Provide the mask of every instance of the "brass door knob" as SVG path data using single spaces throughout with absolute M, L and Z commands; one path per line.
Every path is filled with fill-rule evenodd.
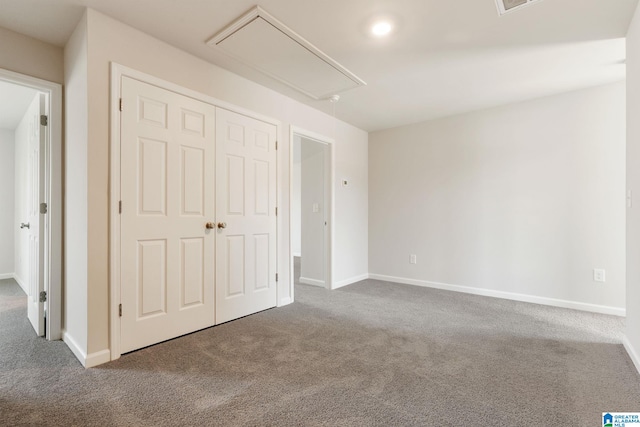
M 218 228 L 221 229 L 225 229 L 227 226 L 226 222 L 219 222 L 217 225 Z
M 207 222 L 205 226 L 207 230 L 208 229 L 214 229 L 215 227 L 214 223 L 210 222 Z

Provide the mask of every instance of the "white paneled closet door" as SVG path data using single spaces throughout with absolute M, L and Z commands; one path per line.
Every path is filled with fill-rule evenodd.
M 124 353 L 204 328 L 212 326 L 215 320 L 214 285 L 215 241 L 216 229 L 206 229 L 206 223 L 215 221 L 215 106 L 127 77 L 122 78 L 121 149 L 121 194 L 122 202 L 121 225 L 121 351 Z
M 217 222 L 216 307 L 216 323 L 221 323 L 276 306 L 276 126 L 239 114 L 218 108 L 216 115 L 216 216 Z

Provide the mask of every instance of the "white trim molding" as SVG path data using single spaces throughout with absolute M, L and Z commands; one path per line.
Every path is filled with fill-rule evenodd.
M 0 280 L 13 279 L 15 279 L 15 274 L 13 273 L 2 273 L 4 274 L 0 274 Z
M 632 345 L 627 336 L 623 336 L 623 345 L 629 356 L 636 368 L 638 372 L 639 374 L 640 372 L 640 353 L 637 352 Z
M 345 286 L 365 280 L 369 279 L 371 275 L 367 274 L 363 274 L 363 275 L 356 276 L 343 280 L 339 281 L 335 283 L 333 289 L 337 289 Z
M 530 303 L 597 313 L 624 317 L 627 311 L 623 308 L 599 305 L 530 295 L 501 291 L 457 285 L 448 284 L 414 279 L 374 274 L 370 274 L 368 278 L 372 279 L 398 283 L 418 286 L 464 293 Z
M 14 274 L 13 277 L 14 279 L 22 289 L 25 294 L 29 294 L 27 292 L 27 289 L 25 281 L 16 274 Z
M 62 339 L 78 360 L 83 366 L 86 366 L 86 355 L 84 352 L 72 337 L 64 330 L 62 334 Z
M 299 280 L 300 283 L 309 285 L 323 287 L 323 288 L 326 286 L 325 281 L 321 280 L 313 279 L 304 277 L 300 277 Z
M 103 350 L 98 352 L 87 354 L 83 351 L 73 338 L 64 331 L 62 335 L 63 342 L 66 344 L 82 365 L 86 368 L 90 368 L 109 362 L 111 359 L 111 355 L 109 350 Z
M 85 368 L 91 368 L 108 362 L 111 360 L 111 356 L 110 351 L 107 349 L 98 352 L 90 353 L 86 358 L 85 365 L 84 363 Z

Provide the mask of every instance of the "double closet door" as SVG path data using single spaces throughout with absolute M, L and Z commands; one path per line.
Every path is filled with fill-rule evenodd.
M 127 77 L 122 78 L 121 143 L 121 332 L 121 353 L 127 352 L 273 307 L 276 302 L 276 129 L 274 125 L 223 109 L 183 95 Z

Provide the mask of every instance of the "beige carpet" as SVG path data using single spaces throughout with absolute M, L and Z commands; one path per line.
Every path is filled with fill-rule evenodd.
M 304 285 L 296 286 L 296 304 L 274 309 L 138 351 L 101 367 L 84 370 L 62 342 L 48 342 L 35 337 L 26 318 L 25 297 L 13 281 L 0 281 L 0 425 L 88 426 L 496 426 L 599 426 L 602 411 L 640 411 L 640 378 L 620 343 L 623 322 L 620 318 L 367 280 L 332 292 Z

